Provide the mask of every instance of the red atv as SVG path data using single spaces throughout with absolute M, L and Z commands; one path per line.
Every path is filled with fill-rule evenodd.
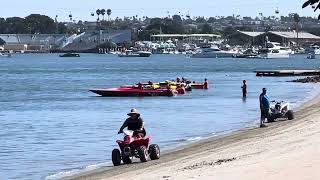
M 128 164 L 132 163 L 132 159 L 135 157 L 140 158 L 141 162 L 147 162 L 149 157 L 150 157 L 151 160 L 156 160 L 160 158 L 160 150 L 159 146 L 155 144 L 149 145 L 150 141 L 149 137 L 133 136 L 133 131 L 124 131 L 125 136 L 123 141 L 119 140 L 116 141 L 121 149 L 114 149 L 112 152 L 112 161 L 115 167 L 116 166 L 120 166 L 122 160 L 124 164 Z

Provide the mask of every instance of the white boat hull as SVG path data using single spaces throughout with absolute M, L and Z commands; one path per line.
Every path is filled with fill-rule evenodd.
M 153 54 L 149 52 L 140 51 L 136 53 L 128 53 L 118 54 L 118 57 L 149 57 Z
M 271 53 L 267 53 L 269 54 L 260 54 L 261 59 L 262 58 L 269 59 L 288 59 L 290 57 L 289 53 L 281 53 L 277 54 Z

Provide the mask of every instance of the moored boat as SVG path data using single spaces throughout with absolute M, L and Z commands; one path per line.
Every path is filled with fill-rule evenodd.
M 260 50 L 259 49 L 259 54 L 261 58 L 270 59 L 284 59 L 289 58 L 289 54 L 293 53 L 291 52 L 293 51 L 289 48 L 285 47 L 281 47 L 280 44 L 281 43 L 273 42 L 268 42 L 267 45 L 267 47 Z
M 236 58 L 257 58 L 259 57 L 257 52 L 250 48 L 246 50 L 242 53 L 239 53 L 234 56 Z
M 117 55 L 120 57 L 149 57 L 153 54 L 150 52 L 146 51 L 142 51 L 134 52 L 131 50 L 127 50 L 123 53 Z
M 311 51 L 311 52 L 315 54 L 316 55 L 320 55 L 320 46 L 316 45 L 312 45 L 311 47 L 310 45 Z
M 65 53 L 67 54 L 59 55 L 59 57 L 80 57 L 80 54 L 74 53 Z
M 219 49 L 217 46 L 211 46 L 209 47 L 204 47 L 200 49 L 201 50 L 197 52 L 190 57 L 195 58 L 229 58 L 234 57 L 237 53 L 236 51 L 232 51 L 224 50 Z
M 11 58 L 12 56 L 12 54 L 10 53 L 6 54 L 0 53 L 0 57 L 4 57 Z

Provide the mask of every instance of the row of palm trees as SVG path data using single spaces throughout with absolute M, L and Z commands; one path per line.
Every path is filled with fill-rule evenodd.
M 112 13 L 112 10 L 110 9 L 104 10 L 106 9 L 97 9 L 96 12 L 97 17 L 98 15 L 97 21 L 101 20 L 100 19 L 100 15 L 104 16 L 103 17 L 103 20 L 105 20 L 105 14 L 109 15 L 108 16 L 108 21 L 110 21 L 110 17 Z M 92 13 L 91 16 L 93 16 L 96 14 Z

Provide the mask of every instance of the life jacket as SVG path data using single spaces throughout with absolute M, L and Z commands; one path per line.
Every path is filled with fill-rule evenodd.
M 209 85 L 208 81 L 205 81 L 204 84 L 204 89 L 209 89 Z

